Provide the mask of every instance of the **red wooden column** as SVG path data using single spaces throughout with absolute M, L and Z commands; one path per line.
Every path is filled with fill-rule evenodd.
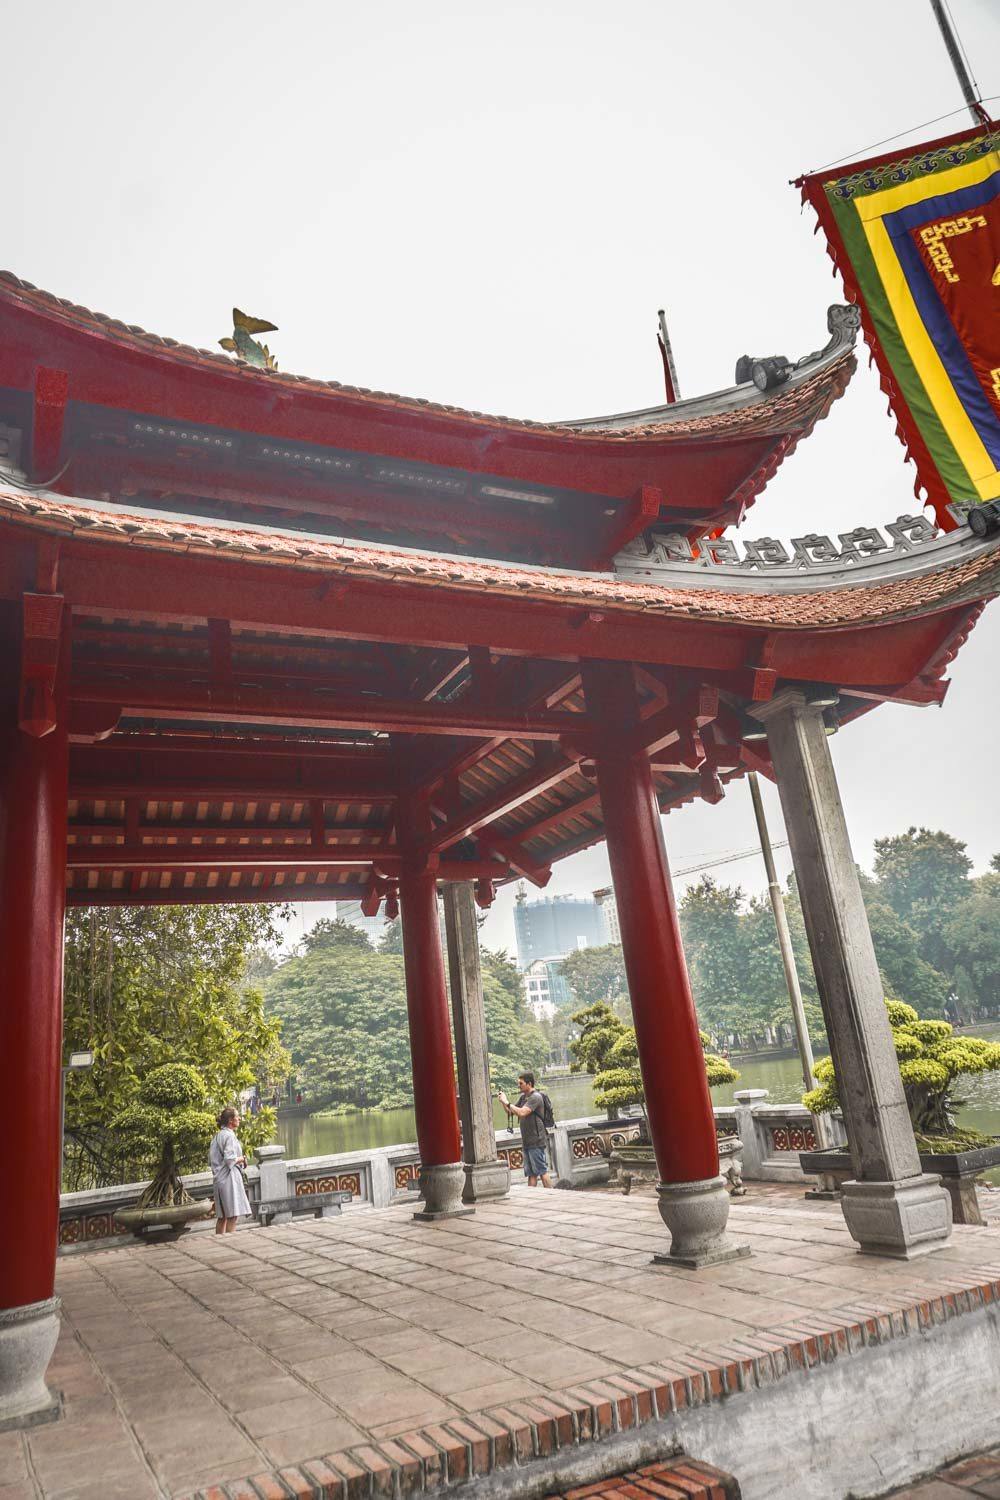
M 581 664 L 589 717 L 601 727 L 595 750 L 597 776 L 644 1088 L 647 1119 L 660 1175 L 659 1210 L 673 1236 L 668 1259 L 696 1267 L 748 1252 L 725 1238 L 729 1199 L 719 1168 L 714 1117 L 650 767 L 645 751 L 632 749 L 640 717 L 632 667 L 626 664 L 593 661 Z
M 21 603 L 0 605 L 0 960 L 4 976 L 0 1004 L 0 1057 L 3 1061 L 6 1140 L 3 1183 L 7 1222 L 15 1231 L 0 1236 L 0 1308 L 14 1311 L 0 1313 L 0 1421 L 38 1414 L 53 1404 L 43 1378 L 58 1330 L 58 1303 L 53 1294 L 59 1220 L 60 1102 L 63 926 L 65 895 L 68 759 L 66 687 L 67 642 L 62 625 L 62 601 L 35 595 Z
M 406 844 L 425 830 L 426 804 L 400 798 L 398 815 L 398 837 L 404 852 L 399 889 L 417 1137 L 421 1158 L 420 1184 L 425 1207 L 415 1218 L 435 1219 L 473 1210 L 463 1207 L 464 1174 L 447 990 L 446 986 L 435 872 L 418 857 L 406 857 Z

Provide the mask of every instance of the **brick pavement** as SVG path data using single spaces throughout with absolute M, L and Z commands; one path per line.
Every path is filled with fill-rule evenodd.
M 653 1200 L 644 1197 L 522 1190 L 463 1219 L 417 1225 L 404 1207 L 240 1232 L 228 1239 L 194 1231 L 175 1242 L 89 1252 L 59 1261 L 65 1324 L 49 1378 L 66 1396 L 64 1420 L 26 1433 L 0 1434 L 0 1500 L 155 1500 L 197 1494 L 237 1497 L 352 1497 L 433 1487 L 602 1438 L 677 1409 L 778 1380 L 798 1368 L 861 1354 L 866 1344 L 897 1340 L 1000 1298 L 1000 1244 L 995 1229 L 959 1229 L 949 1249 L 912 1264 L 859 1257 L 835 1206 L 805 1204 L 795 1189 L 734 1202 L 732 1229 L 752 1246 L 753 1258 L 696 1272 L 650 1264 L 666 1237 Z

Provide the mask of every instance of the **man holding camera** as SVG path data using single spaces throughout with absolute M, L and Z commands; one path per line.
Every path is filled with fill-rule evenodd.
M 537 1186 L 539 1181 L 544 1188 L 551 1188 L 547 1150 L 548 1140 L 544 1116 L 545 1109 L 543 1095 L 535 1087 L 535 1078 L 533 1072 L 525 1071 L 518 1079 L 520 1094 L 517 1103 L 511 1103 L 502 1089 L 498 1094 L 499 1101 L 509 1114 L 519 1118 L 524 1164 L 524 1172 L 530 1186 Z

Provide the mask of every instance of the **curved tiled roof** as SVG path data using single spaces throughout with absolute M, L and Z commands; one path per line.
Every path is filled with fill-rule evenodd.
M 487 414 L 443 403 L 249 366 L 219 351 L 202 349 L 160 336 L 39 289 L 9 272 L 0 270 L 0 303 L 6 298 L 35 309 L 41 315 L 171 360 L 224 371 L 248 381 L 357 398 L 368 404 L 436 414 L 498 428 L 556 434 L 585 442 L 630 441 L 650 439 L 759 435 L 809 431 L 844 391 L 857 364 L 852 351 L 853 331 L 835 330 L 827 348 L 798 362 L 788 382 L 774 391 L 762 393 L 749 384 L 665 406 L 625 414 L 577 421 L 545 422 Z
M 145 549 L 227 557 L 258 565 L 288 565 L 364 580 L 396 580 L 418 586 L 461 592 L 471 591 L 663 618 L 678 618 L 772 629 L 832 629 L 850 625 L 883 623 L 993 596 L 1000 590 L 1000 539 L 978 544 L 966 533 L 955 533 L 954 549 L 943 558 L 939 547 L 929 554 L 926 569 L 856 583 L 848 571 L 841 585 L 810 591 L 782 592 L 627 581 L 618 576 L 460 557 L 263 527 L 256 528 L 43 493 L 28 493 L 9 486 L 0 489 L 0 522 L 18 523 L 50 532 Z

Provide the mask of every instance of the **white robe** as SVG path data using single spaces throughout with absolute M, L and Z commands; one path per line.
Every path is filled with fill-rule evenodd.
M 243 1150 L 232 1129 L 225 1127 L 218 1131 L 210 1145 L 210 1167 L 212 1172 L 216 1218 L 231 1218 L 250 1215 L 251 1211 L 241 1173 L 236 1164 L 243 1156 Z

